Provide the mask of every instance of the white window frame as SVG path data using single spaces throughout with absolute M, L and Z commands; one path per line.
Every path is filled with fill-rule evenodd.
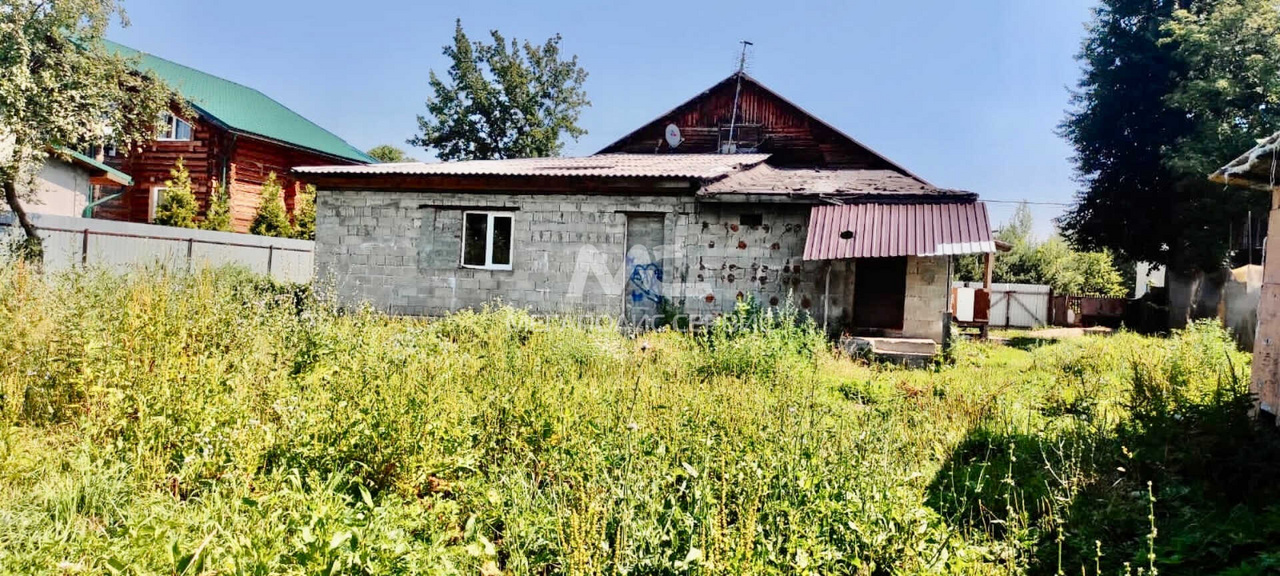
M 148 222 L 153 222 L 160 203 L 160 194 L 168 191 L 168 186 L 154 186 L 150 188 L 149 196 L 149 207 Z
M 513 269 L 515 238 L 515 211 L 463 211 L 461 249 L 459 258 L 460 266 L 464 268 L 488 270 L 497 270 L 508 271 Z M 485 251 L 485 265 L 466 264 L 467 232 L 466 228 L 469 215 L 478 215 L 487 215 L 486 226 Z M 495 218 L 508 218 L 511 222 L 508 260 L 509 264 L 495 264 L 493 259 L 494 241 L 494 224 Z
M 168 142 L 177 141 L 191 141 L 194 136 L 194 130 L 190 123 L 171 113 L 163 113 L 160 120 L 161 129 L 157 135 L 156 140 Z M 186 124 L 188 137 L 183 139 L 177 137 L 179 124 Z

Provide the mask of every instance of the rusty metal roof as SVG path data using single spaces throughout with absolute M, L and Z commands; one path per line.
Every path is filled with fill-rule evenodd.
M 435 163 L 414 162 L 355 166 L 324 166 L 295 168 L 294 172 L 302 174 L 352 175 L 510 176 L 668 178 L 715 179 L 760 164 L 768 158 L 769 154 L 603 154 L 589 157 L 558 157 L 463 161 Z
M 933 256 L 996 252 L 985 204 L 980 202 L 953 202 L 945 203 L 825 205 L 812 207 L 804 256 L 804 260 L 823 260 L 909 256 Z
M 913 177 L 891 170 L 847 169 L 807 169 L 779 168 L 763 163 L 748 169 L 737 172 L 704 187 L 700 194 L 708 196 L 731 194 L 842 197 L 855 196 L 892 196 L 931 197 L 947 200 L 967 199 L 974 200 L 977 196 L 968 192 L 936 188 Z
M 1272 191 L 1273 183 L 1277 181 L 1273 167 L 1280 152 L 1280 131 L 1267 138 L 1259 141 L 1255 147 L 1210 175 L 1210 180 L 1228 185 Z

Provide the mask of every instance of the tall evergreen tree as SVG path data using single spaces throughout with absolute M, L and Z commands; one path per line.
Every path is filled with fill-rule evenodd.
M 1104 0 L 1097 10 L 1079 58 L 1084 66 L 1084 75 L 1073 98 L 1076 107 L 1063 123 L 1062 133 L 1075 147 L 1076 171 L 1083 188 L 1074 207 L 1059 221 L 1065 234 L 1074 245 L 1089 250 L 1109 249 L 1125 260 L 1159 263 L 1181 273 L 1221 268 L 1230 252 L 1231 232 L 1249 208 L 1267 209 L 1257 195 L 1225 190 L 1206 181 L 1206 175 L 1247 147 L 1238 145 L 1280 128 L 1259 118 L 1266 113 L 1259 105 L 1278 96 L 1273 77 L 1243 73 L 1249 63 L 1280 58 L 1274 40 L 1251 41 L 1252 34 L 1274 35 L 1267 24 L 1227 34 L 1232 21 L 1268 21 L 1275 18 L 1275 9 L 1267 0 Z M 1258 93 L 1261 97 L 1232 100 L 1230 94 Z
M 430 75 L 431 96 L 427 102 L 427 115 L 417 117 L 421 133 L 407 143 L 431 150 L 442 160 L 494 159 L 553 156 L 561 152 L 565 135 L 576 140 L 587 132 L 577 124 L 582 109 L 590 105 L 582 86 L 587 76 L 574 57 L 563 59 L 560 50 L 561 37 L 557 35 L 538 45 L 513 39 L 509 42 L 496 30 L 490 32 L 492 43 L 471 42 L 458 20 L 456 24 L 454 43 L 442 51 L 452 61 L 446 82 L 433 71 Z

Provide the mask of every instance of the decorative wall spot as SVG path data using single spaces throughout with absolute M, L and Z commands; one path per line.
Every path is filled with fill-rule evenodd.
M 735 224 L 730 224 L 729 229 L 733 232 L 738 232 L 739 230 L 739 225 Z
M 740 240 L 737 247 L 739 250 L 743 250 L 747 248 L 747 243 L 744 241 Z
M 731 270 L 737 270 L 738 268 L 736 265 L 731 263 L 728 267 L 730 271 Z
M 801 299 L 801 307 L 804 309 L 809 309 L 812 304 L 810 299 L 807 295 Z
M 788 274 L 792 272 L 792 268 L 789 264 L 784 266 L 782 270 L 783 272 Z
M 713 294 L 709 294 L 705 297 L 705 301 L 708 303 L 712 303 L 715 301 L 715 297 Z
M 770 297 L 769 304 L 772 306 L 778 306 L 779 302 L 779 297 L 775 296 L 771 298 Z
M 708 248 L 715 248 L 715 243 L 714 241 L 710 241 L 708 244 Z
M 780 244 L 776 242 L 772 244 L 771 243 L 770 249 L 774 251 L 779 250 L 780 248 Z
M 710 226 L 708 222 L 704 221 L 702 223 L 702 231 L 704 232 L 708 231 Z
M 770 231 L 770 225 L 766 224 L 765 223 L 762 227 L 763 231 L 767 233 Z
M 698 274 L 696 277 L 699 282 L 705 281 L 704 280 L 704 278 L 703 274 Z
M 739 291 L 736 295 L 736 299 L 737 301 L 741 301 L 745 299 L 745 296 L 743 292 Z
M 729 274 L 727 277 L 727 281 L 731 283 L 735 281 L 736 278 L 734 274 Z

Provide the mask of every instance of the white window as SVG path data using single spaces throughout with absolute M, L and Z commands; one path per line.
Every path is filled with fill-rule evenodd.
M 118 153 L 116 144 L 112 143 L 108 143 L 103 146 L 103 153 L 104 157 L 116 157 Z
M 192 139 L 192 134 L 191 125 L 187 122 L 170 113 L 163 113 L 159 121 L 159 128 L 157 140 L 164 141 L 188 141 Z
M 158 208 L 161 204 L 167 191 L 167 188 L 162 186 L 156 186 L 151 189 L 149 204 L 148 221 L 154 221 Z
M 472 268 L 499 270 L 512 270 L 512 238 L 514 214 L 510 212 L 465 212 L 462 251 L 462 266 Z

